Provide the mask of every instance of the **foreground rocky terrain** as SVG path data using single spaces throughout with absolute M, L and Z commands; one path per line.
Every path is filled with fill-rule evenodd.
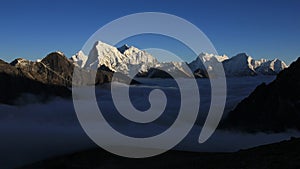
M 200 153 L 190 152 L 170 151 L 158 156 L 144 159 L 132 159 L 120 157 L 109 153 L 99 148 L 67 155 L 39 162 L 18 169 L 95 169 L 107 168 L 112 169 L 121 169 L 125 168 L 138 169 L 142 168 L 145 169 L 197 169 L 242 169 L 298 169 L 300 166 L 300 138 L 292 138 L 291 140 L 257 147 L 232 153 Z

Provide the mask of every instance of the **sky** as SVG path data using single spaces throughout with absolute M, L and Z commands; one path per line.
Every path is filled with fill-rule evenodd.
M 263 58 L 271 59 L 278 58 L 283 60 L 289 64 L 300 55 L 299 43 L 300 45 L 300 1 L 296 0 L 290 0 L 286 1 L 280 0 L 261 1 L 251 0 L 238 1 L 232 0 L 209 0 L 205 1 L 197 0 L 151 0 L 147 1 L 135 0 L 125 0 L 121 1 L 113 0 L 96 0 L 92 1 L 76 0 L 67 0 L 63 1 L 59 0 L 2 0 L 0 7 L 0 58 L 6 61 L 11 61 L 15 58 L 21 57 L 32 60 L 42 58 L 50 52 L 60 50 L 70 57 L 82 48 L 84 44 L 91 35 L 100 28 L 111 21 L 126 15 L 141 12 L 162 12 L 172 14 L 187 20 L 202 30 L 211 41 L 219 54 L 224 54 L 232 56 L 238 53 L 245 52 L 256 59 Z M 142 41 L 138 37 L 136 41 L 132 40 L 130 45 L 136 46 L 140 48 L 150 47 L 146 40 Z M 164 41 L 158 40 L 157 47 Z

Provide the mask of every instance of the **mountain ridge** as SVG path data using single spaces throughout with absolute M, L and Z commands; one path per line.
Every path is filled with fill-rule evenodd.
M 223 65 L 226 76 L 243 76 L 266 75 L 275 75 L 284 69 L 288 67 L 284 62 L 278 59 L 271 60 L 263 59 L 255 60 L 250 56 L 245 53 L 240 53 L 230 58 L 225 55 L 219 55 L 204 53 L 200 53 L 191 63 L 178 62 L 175 64 L 172 62 L 158 62 L 154 56 L 133 46 L 124 45 L 118 48 L 115 47 L 100 41 L 97 41 L 91 50 L 88 55 L 84 55 L 82 51 L 80 51 L 72 57 L 75 63 L 82 67 L 95 69 L 95 68 L 103 65 L 115 72 L 120 72 L 127 75 L 134 76 L 134 75 L 152 78 L 160 76 L 161 70 L 163 70 L 168 74 L 177 74 L 181 75 L 185 74 L 189 77 L 208 77 L 208 71 L 213 73 L 217 64 L 221 64 Z M 194 75 L 187 74 L 186 68 L 182 67 L 177 67 L 180 65 L 188 65 Z M 172 77 L 169 75 L 167 76 L 163 75 L 160 77 Z M 172 63 L 174 68 L 169 68 Z M 159 76 L 151 76 L 156 73 Z

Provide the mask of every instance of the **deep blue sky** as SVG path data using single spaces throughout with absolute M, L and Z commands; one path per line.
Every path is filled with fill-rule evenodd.
M 22 57 L 33 60 L 44 57 L 49 52 L 59 50 L 65 52 L 67 56 L 71 56 L 79 50 L 90 36 L 103 25 L 113 20 L 126 15 L 139 12 L 163 12 L 173 14 L 183 18 L 198 26 L 205 33 L 215 46 L 219 54 L 226 54 L 230 56 L 234 55 L 240 52 L 246 52 L 255 58 L 272 58 L 277 57 L 289 63 L 297 58 L 300 54 L 299 46 L 300 42 L 300 1 L 296 0 L 281 1 L 257 1 L 253 0 L 235 1 L 216 1 L 210 0 L 206 1 L 170 0 L 151 0 L 147 1 L 137 0 L 125 0 L 121 1 L 109 0 L 82 1 L 76 0 L 63 1 L 57 0 L 2 0 L 0 6 L 0 58 L 9 61 L 17 57 Z M 129 44 L 134 45 L 143 48 L 143 44 Z

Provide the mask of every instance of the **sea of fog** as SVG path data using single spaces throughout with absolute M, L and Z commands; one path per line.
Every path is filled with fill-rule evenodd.
M 32 103 L 19 106 L 0 105 L 0 131 L 1 135 L 0 148 L 0 168 L 11 168 L 55 156 L 83 150 L 86 149 L 96 147 L 96 145 L 84 132 L 79 123 L 74 109 L 72 100 L 65 100 L 60 98 L 56 98 L 49 102 L 45 103 Z M 149 124 L 140 124 L 129 121 L 119 114 L 113 103 L 109 85 L 105 85 L 96 88 L 96 95 L 99 108 L 112 127 L 122 133 L 129 136 L 144 138 L 156 135 L 166 130 L 175 121 L 180 105 L 180 93 L 177 85 L 173 80 L 159 79 L 138 79 L 143 83 L 140 85 L 131 86 L 129 91 L 131 102 L 135 108 L 141 111 L 147 110 L 150 106 L 148 99 L 149 93 L 154 89 L 160 89 L 164 91 L 168 100 L 166 109 L 161 117 Z M 211 92 L 210 83 L 208 79 L 198 79 L 197 82 L 199 87 L 200 97 L 200 108 L 196 124 L 184 140 L 173 149 L 191 151 L 218 152 L 228 152 L 283 140 L 293 136 L 299 136 L 300 134 L 295 131 L 290 131 L 283 133 L 272 134 L 260 133 L 255 134 L 231 132 L 222 130 L 217 130 L 208 141 L 202 144 L 198 144 L 198 137 L 210 106 Z M 257 76 L 255 77 L 227 78 L 227 97 L 225 110 L 223 116 L 254 90 L 256 86 L 264 82 L 269 83 L 276 77 L 270 76 Z M 27 98 L 19 101 L 25 102 Z M 121 83 L 119 87 L 125 87 Z

